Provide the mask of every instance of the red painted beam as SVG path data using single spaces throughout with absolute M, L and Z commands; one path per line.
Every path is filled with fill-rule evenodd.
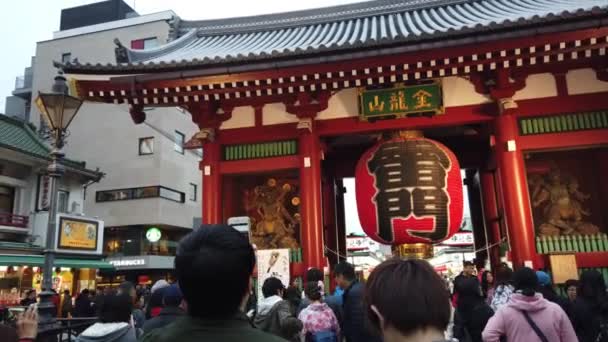
M 578 268 L 595 268 L 608 267 L 608 252 L 594 252 L 590 253 L 575 253 Z
M 221 131 L 221 142 L 225 145 L 257 142 L 274 141 L 292 139 L 297 139 L 298 137 L 295 123 L 290 123 L 286 124 L 282 124 L 258 127 L 253 127 L 229 129 Z
M 543 116 L 554 114 L 589 111 L 600 110 L 604 110 L 608 109 L 608 92 L 601 92 L 599 93 L 562 96 L 534 99 L 516 101 L 518 105 L 517 114 L 518 117 Z
M 242 160 L 234 161 L 224 161 L 220 162 L 220 171 L 221 175 L 234 174 L 253 173 L 269 171 L 273 171 L 289 169 L 297 169 L 299 166 L 299 156 L 284 156 L 282 157 L 275 157 L 259 159 Z
M 544 134 L 524 136 L 519 136 L 517 140 L 520 149 L 525 150 L 557 149 L 568 148 L 577 148 L 596 145 L 608 144 L 608 129 L 599 129 L 597 130 L 591 130 L 572 132 L 567 132 L 555 134 Z
M 362 121 L 357 117 L 328 120 L 320 120 L 316 122 L 319 134 L 323 136 L 335 136 L 345 134 L 349 134 L 370 132 L 386 130 L 419 129 L 426 128 L 485 123 L 494 119 L 489 113 L 496 113 L 496 105 L 492 103 L 487 104 L 453 107 L 446 108 L 446 114 L 429 117 L 411 117 L 400 119 L 381 120 L 374 122 L 370 122 Z

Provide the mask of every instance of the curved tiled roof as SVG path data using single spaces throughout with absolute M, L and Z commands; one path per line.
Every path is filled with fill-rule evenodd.
M 0 148 L 4 148 L 28 155 L 43 160 L 50 160 L 50 149 L 38 136 L 32 127 L 26 122 L 0 114 Z M 70 169 L 76 170 L 92 178 L 97 179 L 101 178 L 103 174 L 97 171 L 90 170 L 86 169 L 84 162 L 79 162 L 67 159 L 64 159 L 63 164 Z
M 348 5 L 294 12 L 241 18 L 200 21 L 177 21 L 175 30 L 179 38 L 161 47 L 147 50 L 127 50 L 129 62 L 111 65 L 69 63 L 63 66 L 66 71 L 151 71 L 161 69 L 201 67 L 212 65 L 341 52 L 357 49 L 414 44 L 430 40 L 443 40 L 466 35 L 481 35 L 497 31 L 514 30 L 542 24 L 560 24 L 570 21 L 580 21 L 593 16 L 607 16 L 608 0 L 377 0 Z

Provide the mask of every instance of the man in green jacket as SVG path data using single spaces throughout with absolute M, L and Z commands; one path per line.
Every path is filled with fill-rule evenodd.
M 243 309 L 247 302 L 252 282 L 251 277 L 255 263 L 255 254 L 249 241 L 239 232 L 230 226 L 222 225 L 203 225 L 180 241 L 175 260 L 175 268 L 179 285 L 184 297 L 188 315 L 161 329 L 154 330 L 143 337 L 142 342 L 244 342 L 286 342 L 284 340 L 255 328 L 244 314 Z

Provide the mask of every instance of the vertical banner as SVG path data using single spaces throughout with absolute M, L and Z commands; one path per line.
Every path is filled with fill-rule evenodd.
M 265 280 L 270 277 L 275 277 L 281 280 L 284 286 L 289 286 L 290 282 L 290 276 L 289 249 L 270 249 L 266 250 L 256 250 L 257 264 L 257 292 L 258 300 L 264 298 L 262 292 L 262 287 Z

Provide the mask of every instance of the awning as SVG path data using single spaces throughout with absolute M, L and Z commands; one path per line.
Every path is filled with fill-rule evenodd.
M 114 266 L 105 261 L 92 259 L 62 258 L 56 258 L 54 264 L 55 267 L 81 268 L 106 269 L 114 269 Z M 38 255 L 0 255 L 0 266 L 37 266 L 41 267 L 44 266 L 44 256 Z

